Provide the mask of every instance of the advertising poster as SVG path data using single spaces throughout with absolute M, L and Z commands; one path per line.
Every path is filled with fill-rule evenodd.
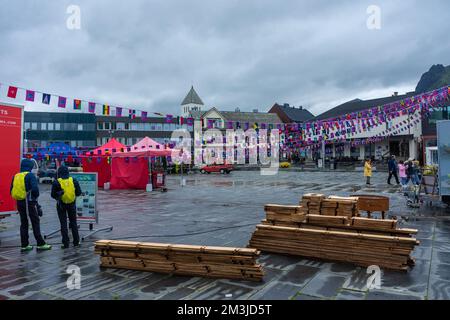
M 438 152 L 439 172 L 439 188 L 441 196 L 450 196 L 450 121 L 437 121 Z
M 80 187 L 82 192 L 81 196 L 77 197 L 76 202 L 78 221 L 82 223 L 98 223 L 97 204 L 97 173 L 71 173 L 70 175 L 79 182 Z
M 23 107 L 21 106 L 0 103 L 0 144 L 1 148 L 0 157 L 0 215 L 10 213 L 15 211 L 15 201 L 10 195 L 10 186 L 13 176 L 20 171 L 20 163 L 22 156 L 23 117 Z

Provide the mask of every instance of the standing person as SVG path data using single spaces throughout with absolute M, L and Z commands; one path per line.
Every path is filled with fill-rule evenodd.
M 399 175 L 401 182 L 401 184 L 403 188 L 404 189 L 407 184 L 407 180 L 406 167 L 404 163 L 404 161 L 400 161 L 398 167 L 399 171 Z
M 390 186 L 391 184 L 391 179 L 393 175 L 395 179 L 398 186 L 400 184 L 397 172 L 398 172 L 398 165 L 396 159 L 394 155 L 393 154 L 388 162 L 388 166 L 389 174 L 387 182 Z
M 365 162 L 364 169 L 364 175 L 366 178 L 366 185 L 370 185 L 371 184 L 370 182 L 372 174 L 372 166 L 371 159 L 369 158 L 367 158 Z
M 69 176 L 69 169 L 65 166 L 61 166 L 57 171 L 57 178 L 53 183 L 51 193 L 51 197 L 57 200 L 57 211 L 61 226 L 62 242 L 62 248 L 65 249 L 69 247 L 70 239 L 69 240 L 67 220 L 69 220 L 69 224 L 72 231 L 73 241 L 74 246 L 79 246 L 79 242 L 80 242 L 78 230 L 76 210 L 76 202 L 75 204 L 76 197 L 81 195 L 81 189 L 77 180 Z
M 40 207 L 38 203 L 39 191 L 37 180 L 35 176 L 31 171 L 35 165 L 30 159 L 23 159 L 21 162 L 20 172 L 15 175 L 12 181 L 10 191 L 12 197 L 16 200 L 21 222 L 20 230 L 21 242 L 21 252 L 32 251 L 33 247 L 29 243 L 29 220 L 31 222 L 33 233 L 37 243 L 37 250 L 47 250 L 52 249 L 50 245 L 46 244 L 41 234 L 40 227 Z

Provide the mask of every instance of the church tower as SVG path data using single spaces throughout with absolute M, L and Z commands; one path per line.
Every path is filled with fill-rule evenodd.
M 181 104 L 181 116 L 184 117 L 188 117 L 190 111 L 202 111 L 202 106 L 203 108 L 204 104 L 201 99 L 198 95 L 192 85 L 190 90 L 184 99 Z

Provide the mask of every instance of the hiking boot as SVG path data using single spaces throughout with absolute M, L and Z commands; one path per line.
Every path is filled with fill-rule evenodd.
M 52 246 L 48 244 L 43 244 L 45 245 L 37 246 L 37 250 L 49 250 L 53 247 Z
M 76 243 L 78 244 L 74 244 L 74 247 L 80 247 L 81 245 L 81 243 Z
M 25 252 L 30 251 L 33 249 L 33 246 L 29 245 L 25 247 L 21 247 L 21 252 Z
M 61 249 L 67 249 L 70 247 L 67 245 L 62 244 L 61 247 Z

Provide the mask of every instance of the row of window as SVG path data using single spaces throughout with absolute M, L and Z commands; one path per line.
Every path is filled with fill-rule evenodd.
M 91 140 L 72 140 L 70 141 L 57 141 L 58 142 L 62 142 L 73 147 L 95 147 L 95 142 L 97 141 Z M 25 148 L 32 148 L 47 147 L 56 141 L 34 140 L 28 140 L 25 146 Z
M 95 131 L 95 125 L 92 123 L 54 123 L 48 122 L 50 123 L 44 122 L 25 122 L 24 124 L 25 130 L 29 130 L 52 131 Z
M 143 139 L 143 137 L 139 138 L 132 137 L 127 138 L 123 137 L 115 137 L 116 140 L 125 145 L 130 146 L 135 144 L 141 140 Z M 101 138 L 97 138 L 97 144 L 98 146 L 103 145 L 108 142 L 108 140 L 111 138 L 107 137 L 103 137 Z M 168 139 L 160 138 L 153 138 L 151 139 L 155 141 L 162 144 L 168 143 L 169 141 Z
M 115 122 L 97 122 L 97 130 L 113 130 L 128 131 L 126 130 L 135 131 L 173 131 L 177 129 L 186 129 L 192 132 L 193 127 L 185 124 L 181 125 L 173 123 L 137 123 Z

